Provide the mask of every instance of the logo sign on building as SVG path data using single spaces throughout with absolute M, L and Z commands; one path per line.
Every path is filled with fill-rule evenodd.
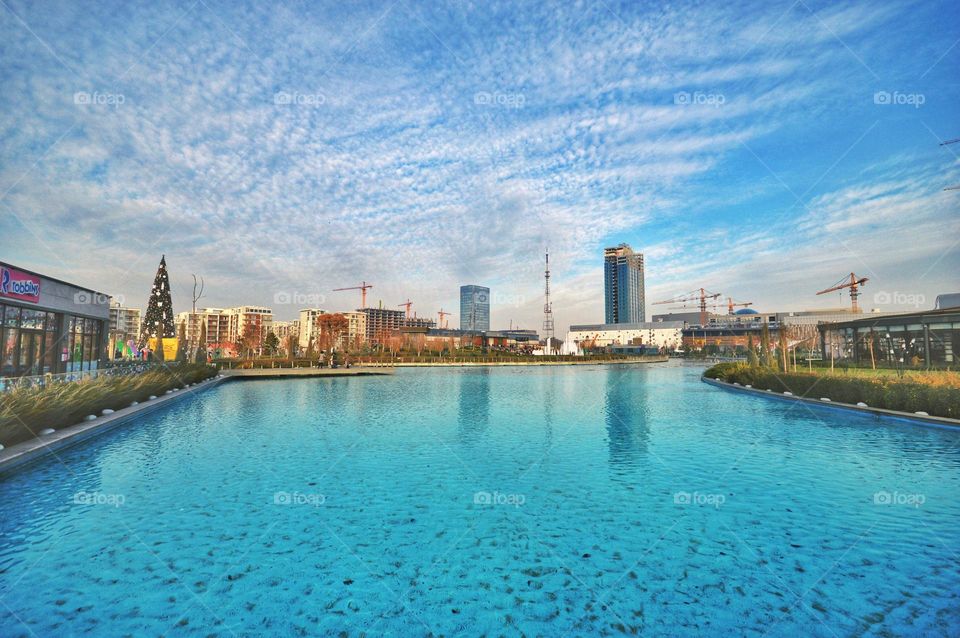
M 39 303 L 40 299 L 40 288 L 41 282 L 40 277 L 22 272 L 17 270 L 5 267 L 0 267 L 0 297 L 5 297 L 33 303 Z

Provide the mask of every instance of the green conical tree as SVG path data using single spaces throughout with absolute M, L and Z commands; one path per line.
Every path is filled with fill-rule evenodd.
M 770 348 L 769 329 L 768 323 L 764 322 L 761 327 L 761 362 L 763 366 L 768 367 L 772 365 Z
M 759 360 L 757 356 L 753 340 L 752 334 L 748 334 L 747 349 L 747 361 L 750 366 L 755 366 L 759 365 Z
M 199 344 L 198 344 L 195 355 L 195 361 L 198 363 L 206 363 L 207 361 L 206 345 L 207 337 L 207 331 L 206 322 L 204 319 L 201 323 Z
M 166 267 L 165 256 L 162 256 L 154 281 L 143 322 L 140 340 L 140 347 L 146 346 L 149 339 L 157 337 L 170 338 L 176 336 L 175 329 L 169 279 Z
M 176 360 L 179 363 L 185 363 L 187 358 L 186 351 L 186 330 L 185 321 L 181 321 L 178 330 L 178 343 L 177 347 Z

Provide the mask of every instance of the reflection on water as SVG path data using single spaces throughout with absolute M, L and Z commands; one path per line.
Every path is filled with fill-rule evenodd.
M 477 369 L 466 371 L 458 377 L 458 437 L 461 442 L 466 443 L 476 442 L 486 430 L 489 422 L 490 400 L 490 368 L 482 367 Z
M 606 370 L 605 397 L 604 411 L 606 423 L 610 462 L 612 466 L 633 467 L 638 456 L 646 452 L 649 439 L 649 429 L 646 418 L 648 406 L 647 385 L 631 382 L 641 371 L 630 368 L 611 368 Z

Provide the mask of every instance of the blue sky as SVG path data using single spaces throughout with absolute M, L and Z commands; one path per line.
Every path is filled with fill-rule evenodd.
M 960 290 L 960 192 L 942 189 L 960 182 L 959 147 L 938 144 L 960 136 L 957 30 L 960 6 L 953 2 L 761 2 L 751 3 L 523 2 L 381 3 L 303 2 L 61 3 L 3 0 L 0 9 L 0 232 L 3 260 L 122 296 L 128 305 L 144 306 L 160 253 L 168 255 L 176 311 L 190 307 L 191 272 L 205 276 L 207 293 L 200 305 L 268 304 L 283 319 L 315 301 L 330 310 L 354 308 L 360 296 L 330 289 L 373 281 L 370 299 L 394 306 L 410 297 L 421 316 L 457 308 L 457 286 L 466 282 L 492 287 L 492 324 L 540 327 L 543 248 L 550 246 L 557 325 L 602 321 L 602 248 L 624 241 L 646 254 L 648 315 L 665 307 L 650 304 L 702 286 L 768 310 L 837 307 L 840 297 L 813 295 L 852 270 L 869 278 L 863 305 L 885 309 L 932 306 L 936 293 Z

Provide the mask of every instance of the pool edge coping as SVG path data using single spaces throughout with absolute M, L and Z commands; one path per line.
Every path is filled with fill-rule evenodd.
M 701 381 L 710 385 L 724 389 L 741 392 L 770 399 L 777 399 L 783 401 L 801 402 L 823 408 L 851 411 L 863 415 L 871 415 L 887 421 L 907 421 L 915 425 L 944 428 L 956 431 L 960 429 L 960 420 L 952 419 L 945 417 L 919 415 L 912 413 L 867 406 L 866 407 L 837 401 L 824 401 L 816 398 L 802 397 L 753 388 L 716 379 L 709 378 L 701 375 Z
M 136 417 L 153 411 L 184 397 L 192 396 L 199 392 L 231 380 L 232 377 L 217 375 L 198 382 L 192 386 L 180 389 L 153 399 L 119 409 L 111 414 L 99 416 L 93 421 L 83 421 L 57 430 L 52 434 L 28 440 L 0 450 L 0 479 L 25 465 L 87 440 L 128 422 Z

